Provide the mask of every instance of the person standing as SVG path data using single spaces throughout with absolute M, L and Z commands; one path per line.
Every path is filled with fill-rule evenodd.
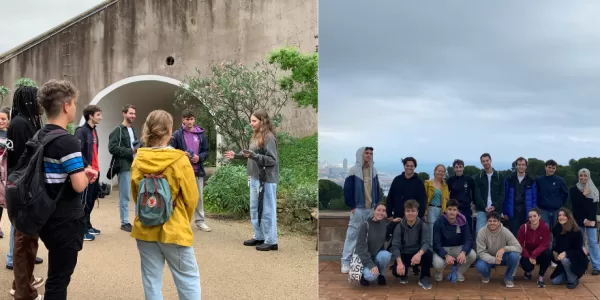
M 102 119 L 102 112 L 99 106 L 93 105 L 88 105 L 83 110 L 83 115 L 86 122 L 75 130 L 75 136 L 79 139 L 81 149 L 82 157 L 86 166 L 89 166 L 97 172 L 99 172 L 98 146 L 99 142 L 96 127 Z M 84 241 L 91 241 L 95 240 L 95 236 L 100 234 L 102 232 L 91 225 L 91 213 L 94 207 L 95 201 L 97 200 L 100 188 L 98 181 L 94 181 L 88 185 L 82 196 L 87 224 L 86 225 L 87 230 L 84 235 Z
M 537 286 L 541 288 L 545 287 L 544 278 L 545 273 L 550 265 L 552 257 L 550 249 L 550 230 L 545 222 L 540 219 L 540 212 L 538 208 L 532 208 L 528 214 L 528 222 L 520 226 L 518 233 L 517 238 L 522 248 L 522 255 L 520 259 L 520 265 L 524 272 L 524 278 L 528 280 L 532 278 L 532 272 L 536 265 L 540 264 L 537 280 Z
M 189 159 L 193 167 L 199 192 L 199 196 L 194 216 L 196 226 L 201 230 L 209 233 L 212 229 L 206 225 L 203 202 L 203 191 L 205 171 L 203 165 L 209 154 L 208 141 L 204 134 L 204 129 L 195 124 L 195 116 L 191 110 L 184 110 L 182 114 L 182 127 L 173 133 L 173 137 L 171 140 L 171 146 L 176 149 L 182 150 Z
M 600 248 L 598 244 L 597 233 L 596 220 L 599 198 L 599 192 L 591 178 L 589 169 L 584 168 L 578 171 L 579 181 L 575 186 L 570 189 L 570 195 L 573 211 L 573 216 L 577 225 L 581 230 L 584 240 L 587 239 L 587 248 L 593 266 L 592 275 L 600 275 Z
M 121 225 L 120 229 L 127 232 L 131 232 L 132 226 L 129 221 L 129 206 L 131 186 L 130 187 L 131 169 L 131 165 L 139 145 L 135 131 L 132 127 L 132 125 L 136 117 L 136 107 L 130 104 L 126 104 L 122 110 L 123 121 L 109 134 L 109 152 L 113 157 L 111 161 L 111 172 L 119 170 L 110 176 L 117 175 L 119 184 L 119 208 Z
M 244 246 L 251 246 L 260 251 L 267 251 L 278 250 L 277 209 L 276 188 L 279 181 L 279 165 L 277 141 L 272 122 L 265 109 L 258 109 L 251 115 L 250 122 L 253 132 L 250 142 L 249 149 L 245 149 L 238 153 L 231 151 L 226 151 L 223 156 L 228 159 L 247 159 L 247 173 L 250 177 L 250 215 L 254 233 L 252 238 L 243 242 Z
M 0 196 L 0 221 L 2 217 L 5 206 L 5 192 L 4 188 L 6 183 L 7 173 L 7 164 L 8 156 L 7 154 L 8 148 L 12 147 L 12 142 L 8 142 L 6 138 L 7 131 L 8 125 L 10 121 L 10 108 L 4 106 L 0 111 L 0 180 L 3 182 L 0 182 L 1 187 Z M 0 227 L 0 238 L 4 238 L 4 233 Z
M 474 179 L 475 183 L 475 196 L 476 216 L 477 220 L 476 227 L 476 234 L 481 229 L 485 227 L 488 222 L 487 215 L 494 211 L 500 215 L 503 213 L 504 189 L 504 182 L 499 172 L 492 167 L 492 159 L 490 153 L 485 153 L 480 156 L 480 161 L 483 167 L 480 173 L 475 175 Z
M 516 171 L 507 177 L 504 185 L 505 195 L 503 212 L 504 210 L 504 218 L 509 221 L 509 228 L 516 237 L 520 227 L 527 222 L 529 211 L 537 206 L 537 187 L 535 179 L 533 177 L 526 173 L 527 165 L 527 160 L 520 156 L 516 161 Z
M 472 177 L 464 175 L 464 160 L 456 159 L 453 164 L 454 175 L 447 180 L 447 184 L 449 189 L 449 198 L 458 200 L 459 204 L 459 211 L 466 219 L 467 224 L 469 225 L 472 233 L 475 232 L 475 227 L 473 221 L 473 211 L 475 195 L 475 182 Z
M 545 175 L 536 178 L 537 192 L 538 194 L 537 199 L 538 203 L 537 204 L 541 211 L 541 217 L 550 228 L 554 228 L 557 223 L 558 210 L 566 204 L 569 191 L 563 178 L 555 174 L 557 167 L 557 162 L 551 159 L 545 162 Z
M 446 210 L 446 206 L 449 199 L 449 194 L 448 187 L 444 179 L 445 175 L 445 169 L 444 165 L 440 164 L 434 168 L 434 179 L 425 181 L 425 187 L 427 198 L 427 203 L 426 218 L 428 226 L 430 230 L 431 243 L 433 246 L 433 240 L 434 224 Z
M 400 219 L 404 217 L 404 202 L 408 200 L 415 200 L 419 205 L 418 218 L 424 218 L 426 208 L 426 201 L 427 197 L 425 187 L 423 181 L 419 178 L 415 172 L 417 165 L 416 159 L 412 157 L 407 157 L 402 160 L 404 167 L 404 172 L 394 178 L 391 184 L 386 201 L 387 201 L 387 214 L 389 220 L 395 223 L 399 223 Z M 394 226 L 398 224 L 393 224 Z

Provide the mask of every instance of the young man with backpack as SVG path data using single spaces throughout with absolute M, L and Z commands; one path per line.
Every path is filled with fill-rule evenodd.
M 75 121 L 77 97 L 78 92 L 72 84 L 67 81 L 49 80 L 38 92 L 38 101 L 46 112 L 48 123 L 27 143 L 27 147 L 14 172 L 9 175 L 6 192 L 9 215 L 17 231 L 28 236 L 39 236 L 48 250 L 49 264 L 44 299 L 67 299 L 67 289 L 77 262 L 78 253 L 82 248 L 86 222 L 81 195 L 90 182 L 94 182 L 98 174 L 91 166 L 85 167 L 78 139 L 66 131 L 67 123 Z M 22 300 L 43 299 L 34 289 L 33 294 L 23 295 L 18 288 L 13 298 Z
M 99 106 L 93 105 L 88 105 L 83 110 L 83 115 L 86 122 L 75 130 L 75 136 L 79 139 L 82 156 L 85 166 L 91 166 L 95 171 L 99 172 L 98 146 L 99 142 L 96 127 L 102 119 L 102 111 Z M 95 240 L 95 236 L 100 234 L 102 232 L 91 225 L 91 213 L 94 207 L 95 201 L 97 200 L 100 189 L 99 183 L 96 181 L 89 184 L 82 196 L 82 201 L 84 206 L 87 224 L 87 230 L 84 234 L 84 241 L 91 241 Z
M 195 116 L 191 110 L 185 109 L 182 115 L 182 127 L 174 132 L 170 143 L 173 148 L 184 151 L 191 163 L 194 170 L 197 185 L 199 192 L 199 197 L 194 215 L 194 221 L 198 229 L 207 232 L 211 231 L 210 227 L 206 225 L 203 203 L 203 191 L 205 171 L 203 165 L 204 161 L 208 158 L 209 151 L 208 146 L 208 141 L 204 133 L 204 129 L 195 124 Z

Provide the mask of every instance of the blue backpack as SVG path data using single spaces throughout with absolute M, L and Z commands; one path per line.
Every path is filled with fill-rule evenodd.
M 168 221 L 173 211 L 174 205 L 169 185 L 166 179 L 161 176 L 163 175 L 144 175 L 144 177 L 139 184 L 136 207 L 137 215 L 143 226 L 154 226 L 161 225 Z

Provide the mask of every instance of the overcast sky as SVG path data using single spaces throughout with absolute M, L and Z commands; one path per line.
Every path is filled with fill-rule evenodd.
M 319 118 L 319 159 L 338 163 L 346 156 L 353 165 L 356 148 L 367 145 L 375 147 L 374 159 L 379 167 L 399 161 L 401 157 L 414 156 L 421 162 L 450 164 L 454 158 L 478 162 L 481 153 L 490 152 L 495 162 L 509 162 L 520 156 L 548 159 L 553 158 L 565 165 L 570 158 L 600 156 L 600 13 L 600 1 L 588 1 L 416 1 L 378 0 L 376 5 L 370 1 L 348 0 L 321 0 L 319 6 L 320 97 Z
M 0 53 L 3 53 L 53 28 L 104 1 L 101 0 L 17 0 L 0 0 L 0 11 L 2 16 L 0 19 Z

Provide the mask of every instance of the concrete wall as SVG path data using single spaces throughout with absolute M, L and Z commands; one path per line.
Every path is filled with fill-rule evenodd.
M 317 42 L 314 37 L 317 33 L 317 0 L 235 0 L 227 1 L 205 0 L 120 0 L 51 36 L 0 65 L 0 84 L 9 87 L 14 86 L 14 81 L 21 77 L 30 77 L 40 84 L 52 78 L 71 80 L 80 90 L 80 110 L 98 93 L 113 83 L 132 76 L 149 74 L 160 75 L 180 80 L 198 68 L 205 73 L 208 64 L 225 60 L 236 60 L 246 64 L 263 59 L 269 51 L 284 45 L 294 45 L 305 51 L 312 51 Z M 280 129 L 296 136 L 307 136 L 317 131 L 317 115 L 312 109 L 298 109 L 293 104 L 282 110 L 285 118 Z M 116 102 L 111 102 L 115 107 L 136 100 L 140 106 L 148 105 L 148 111 L 156 104 L 134 95 L 123 94 Z M 105 110 L 105 124 L 113 112 L 108 104 L 100 102 L 100 106 Z M 176 61 L 170 66 L 166 64 L 166 60 L 170 55 Z M 146 118 L 140 110 L 137 117 Z M 165 100 L 163 108 L 170 106 Z
M 346 211 L 342 212 L 324 211 L 319 212 L 319 240 L 318 248 L 320 256 L 334 256 L 338 257 L 341 256 L 348 226 L 350 212 Z

